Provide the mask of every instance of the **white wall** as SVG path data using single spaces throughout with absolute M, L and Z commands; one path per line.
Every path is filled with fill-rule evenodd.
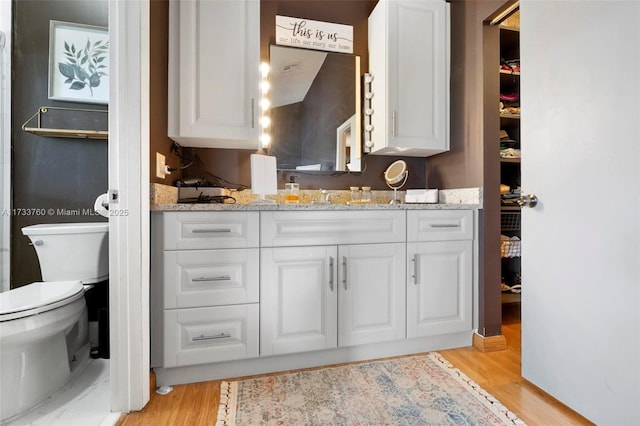
M 521 0 L 521 26 L 522 186 L 525 191 L 535 193 L 540 201 L 537 207 L 522 211 L 522 376 L 597 424 L 608 425 L 640 425 L 640 2 L 623 0 L 561 1 Z
M 8 212 L 10 205 L 10 174 L 11 116 L 11 83 L 10 79 L 11 53 L 11 0 L 0 0 L 0 32 L 4 36 L 0 42 L 0 291 L 7 291 L 10 286 L 10 260 L 9 256 L 10 242 L 10 216 Z

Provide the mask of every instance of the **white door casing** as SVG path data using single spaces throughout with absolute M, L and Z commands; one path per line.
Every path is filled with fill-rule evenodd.
M 6 291 L 10 289 L 10 229 L 11 217 L 10 213 L 11 203 L 11 84 L 11 19 L 12 13 L 10 1 L 0 1 L 0 291 Z
M 110 63 L 109 142 L 109 193 L 118 192 L 118 200 L 109 203 L 110 285 L 110 347 L 111 411 L 124 413 L 142 409 L 149 399 L 149 341 L 149 264 L 150 248 L 149 215 L 149 41 L 150 7 L 149 0 L 131 1 L 109 0 Z
M 539 200 L 538 206 L 522 211 L 522 376 L 597 424 L 640 424 L 640 211 L 640 55 L 640 2 L 614 1 L 568 2 L 522 0 L 520 10 L 521 92 L 522 186 L 524 191 L 535 193 Z

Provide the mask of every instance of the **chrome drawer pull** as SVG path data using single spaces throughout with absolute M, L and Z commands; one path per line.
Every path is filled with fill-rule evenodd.
M 231 231 L 231 229 L 195 229 L 190 232 L 194 233 L 230 233 Z
M 344 289 L 347 290 L 347 259 L 344 255 L 343 257 L 342 263 L 343 267 L 343 279 Z
M 232 279 L 229 275 L 223 275 L 225 276 L 208 277 L 204 277 L 194 278 L 193 277 L 192 282 L 201 282 L 220 281 L 227 281 Z
M 456 228 L 460 226 L 457 224 L 430 224 L 430 227 L 435 228 Z
M 218 339 L 230 338 L 232 334 L 225 333 L 220 333 L 219 335 L 207 336 L 201 335 L 197 337 L 193 337 L 192 340 L 193 341 L 215 340 Z
M 414 280 L 414 284 L 417 285 L 418 283 L 418 254 L 414 254 L 412 258 L 413 266 L 413 273 L 412 277 Z
M 329 264 L 329 275 L 330 273 L 329 281 L 330 291 L 333 291 L 334 289 L 333 281 L 334 271 L 334 258 L 332 257 L 330 257 Z

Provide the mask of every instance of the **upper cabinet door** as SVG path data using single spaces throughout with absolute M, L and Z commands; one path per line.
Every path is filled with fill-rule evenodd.
M 169 113 L 168 136 L 185 146 L 223 148 L 253 149 L 258 147 L 259 81 L 260 4 L 257 0 L 239 1 L 217 0 L 172 0 L 170 4 L 169 69 Z
M 450 28 L 449 4 L 443 0 L 412 1 L 392 0 L 380 0 L 369 18 L 369 54 L 370 72 L 373 76 L 371 105 L 373 110 L 372 118 L 371 153 L 410 156 L 430 156 L 449 150 Z

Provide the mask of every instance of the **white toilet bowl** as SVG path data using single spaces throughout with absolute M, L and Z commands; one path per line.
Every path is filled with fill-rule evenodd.
M 81 370 L 88 362 L 90 349 L 87 311 L 83 284 L 99 282 L 108 278 L 108 223 L 92 223 L 39 225 L 23 228 L 23 233 L 30 238 L 36 248 L 44 282 L 33 283 L 0 294 L 0 374 L 2 378 L 0 386 L 0 422 L 16 417 L 48 397 L 64 386 L 74 373 Z
M 44 399 L 63 386 L 68 380 L 72 373 L 86 364 L 89 351 L 87 314 L 83 285 L 79 280 L 65 282 L 38 282 L 12 290 L 0 294 L 1 389 L 0 408 L 2 420 L 15 416 Z

